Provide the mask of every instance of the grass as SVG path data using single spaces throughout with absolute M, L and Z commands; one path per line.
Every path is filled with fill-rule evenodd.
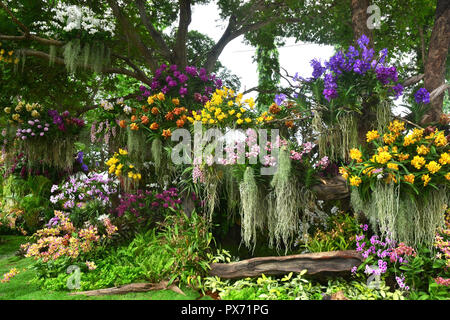
M 35 277 L 34 271 L 30 268 L 33 262 L 31 258 L 23 258 L 15 255 L 21 244 L 26 242 L 25 237 L 19 236 L 0 236 L 0 276 L 2 279 L 4 274 L 15 267 L 21 272 L 6 283 L 0 283 L 0 300 L 194 300 L 200 298 L 200 293 L 189 288 L 181 288 L 186 296 L 174 292 L 169 290 L 151 291 L 143 293 L 132 293 L 121 295 L 100 296 L 88 297 L 83 295 L 77 296 L 72 296 L 63 291 L 47 291 L 43 290 L 37 285 L 29 282 Z M 207 296 L 200 299 L 211 299 Z

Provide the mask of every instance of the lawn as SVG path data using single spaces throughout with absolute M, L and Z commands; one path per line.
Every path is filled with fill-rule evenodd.
M 32 258 L 23 258 L 15 255 L 21 244 L 26 242 L 25 237 L 7 235 L 9 236 L 0 236 L 0 277 L 15 267 L 21 272 L 7 283 L 0 283 L 0 300 L 194 300 L 200 298 L 200 293 L 188 288 L 181 288 L 186 295 L 184 296 L 169 290 L 152 291 L 144 293 L 131 293 L 123 295 L 99 296 L 92 297 L 82 296 L 70 296 L 68 292 L 58 291 L 47 291 L 40 289 L 37 285 L 29 282 L 36 276 L 31 268 L 32 264 Z M 210 297 L 203 297 L 200 299 L 207 299 Z

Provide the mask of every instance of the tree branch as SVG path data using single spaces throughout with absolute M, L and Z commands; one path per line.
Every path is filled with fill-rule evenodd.
M 144 77 L 138 73 L 132 71 L 127 69 L 114 67 L 106 67 L 100 72 L 107 74 L 123 74 L 134 78 L 147 84 L 147 85 L 151 85 L 151 81 L 148 78 Z M 50 55 L 44 52 L 30 49 L 20 49 L 19 52 L 27 56 L 32 56 L 48 60 L 50 60 Z M 55 57 L 54 60 L 55 63 L 61 65 L 65 65 L 65 60 L 59 57 Z M 88 65 L 86 67 L 93 70 L 94 66 Z
M 191 22 L 192 11 L 191 10 L 191 0 L 179 0 L 180 11 L 179 18 L 179 24 L 176 36 L 176 41 L 174 51 L 176 57 L 176 61 L 180 68 L 183 69 L 187 66 L 187 49 L 186 44 L 187 40 L 188 28 Z
M 137 98 L 141 93 L 140 92 L 137 92 L 133 93 L 123 97 L 119 97 L 107 99 L 106 100 L 110 102 L 114 102 L 121 98 L 124 100 L 128 100 Z M 77 117 L 91 110 L 93 110 L 100 107 L 100 105 L 96 104 L 98 105 L 94 105 L 88 106 L 82 109 L 77 112 Z
M 171 51 L 167 44 L 163 38 L 161 33 L 155 28 L 150 20 L 150 18 L 147 13 L 145 7 L 145 2 L 142 0 L 136 0 L 136 4 L 139 11 L 141 21 L 148 31 L 150 35 L 155 42 L 159 47 L 161 51 L 163 57 L 165 57 L 169 61 L 173 60 Z
M 149 48 L 144 45 L 140 37 L 135 29 L 127 18 L 123 13 L 116 1 L 112 0 L 107 0 L 108 4 L 112 9 L 114 15 L 118 20 L 124 31 L 133 44 L 141 53 L 146 62 L 154 73 L 158 67 L 158 64 L 153 55 L 150 51 Z
M 12 19 L 14 22 L 14 23 L 18 25 L 19 27 L 23 32 L 23 33 L 28 34 L 30 33 L 30 31 L 23 23 L 19 21 L 11 11 L 3 2 L 4 1 L 0 1 L 0 6 L 3 7 L 3 8 Z
M 415 84 L 420 81 L 424 78 L 424 74 L 420 74 L 413 76 L 405 80 L 403 84 L 404 87 L 410 86 Z
M 31 34 L 25 34 L 21 36 L 17 36 L 3 35 L 0 34 L 0 40 L 15 41 L 22 41 L 29 40 L 36 41 L 42 44 L 47 45 L 51 45 L 60 47 L 64 45 L 64 42 L 58 41 L 59 40 L 49 39 L 44 38 Z

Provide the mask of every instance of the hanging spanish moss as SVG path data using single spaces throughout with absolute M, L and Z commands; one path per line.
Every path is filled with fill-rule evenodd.
M 321 119 L 321 115 L 317 112 L 313 119 L 313 125 L 315 130 L 319 132 L 318 144 L 320 157 L 327 156 L 332 160 L 337 161 L 340 159 L 348 160 L 348 150 L 356 146 L 358 142 L 357 122 L 355 118 L 352 114 L 345 114 L 338 118 L 335 124 L 325 125 Z
M 147 143 L 145 134 L 141 131 L 133 131 L 127 127 L 127 147 L 129 155 L 131 160 L 136 166 L 138 170 L 142 170 L 142 164 L 149 160 L 149 155 Z
M 65 64 L 68 72 L 74 73 L 78 67 L 89 68 L 96 72 L 101 72 L 105 66 L 110 65 L 110 49 L 100 42 L 86 43 L 82 44 L 80 39 L 75 39 L 68 42 L 64 47 L 63 55 Z M 52 57 L 52 48 L 50 48 L 50 54 Z M 54 56 L 56 56 L 56 48 L 55 51 Z
M 239 185 L 241 201 L 241 207 L 240 211 L 241 217 L 241 232 L 242 240 L 246 247 L 255 249 L 257 240 L 257 230 L 262 230 L 264 226 L 266 218 L 266 211 L 263 207 L 264 202 L 261 198 L 258 186 L 256 182 L 252 167 L 247 167 L 244 176 L 243 180 Z
M 205 175 L 204 189 L 205 191 L 204 199 L 205 203 L 205 213 L 209 222 L 211 223 L 215 208 L 216 208 L 219 203 L 219 188 L 220 178 L 213 168 L 212 170 L 206 172 Z
M 386 132 L 387 128 L 389 124 L 392 119 L 391 110 L 391 105 L 390 101 L 386 100 L 382 100 L 378 106 L 376 106 L 376 110 L 377 128 L 378 132 Z
M 160 171 L 161 167 L 162 158 L 163 154 L 162 153 L 163 149 L 161 140 L 159 138 L 155 138 L 152 142 L 151 149 L 152 159 L 154 163 L 155 169 L 155 171 Z
M 287 251 L 291 244 L 294 237 L 298 235 L 298 229 L 300 217 L 300 211 L 303 206 L 301 193 L 302 191 L 297 176 L 291 173 L 291 160 L 287 148 L 282 148 L 279 154 L 277 171 L 272 179 L 271 186 L 274 190 L 269 194 L 268 225 L 270 241 L 271 247 L 275 244 L 278 250 L 284 244 Z
M 240 192 L 238 184 L 231 171 L 232 169 L 228 167 L 224 167 L 225 172 L 224 173 L 224 187 L 226 195 L 227 203 L 228 216 L 232 219 L 234 215 L 238 213 L 240 209 Z
M 68 72 L 75 73 L 76 70 L 78 66 L 79 57 L 81 49 L 80 40 L 81 39 L 74 39 L 76 40 L 69 41 L 64 47 L 64 53 L 63 51 L 64 61 L 65 65 Z
M 52 45 L 50 45 L 49 50 L 49 66 L 54 66 L 56 59 L 57 54 L 57 50 L 56 46 Z
M 353 190 L 351 199 L 352 205 L 355 210 L 364 212 L 368 218 L 374 230 L 378 230 L 384 235 L 398 242 L 404 242 L 411 246 L 423 245 L 432 246 L 436 230 L 444 224 L 444 213 L 448 205 L 449 198 L 446 188 L 442 188 L 438 190 L 430 190 L 429 193 L 419 199 L 407 196 L 402 198 L 400 195 L 400 186 L 392 184 L 379 183 L 372 194 L 370 200 L 365 202 L 361 199 L 358 192 Z
M 74 145 L 76 139 L 67 137 L 55 139 L 48 141 L 43 141 L 38 143 L 27 141 L 21 141 L 19 149 L 24 152 L 27 158 L 30 163 L 40 163 L 55 167 L 59 169 L 65 169 L 71 172 L 74 160 L 74 155 L 76 151 Z

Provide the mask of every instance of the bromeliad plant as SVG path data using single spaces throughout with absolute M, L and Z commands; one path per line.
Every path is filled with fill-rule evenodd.
M 423 243 L 431 245 L 436 229 L 443 224 L 443 210 L 448 204 L 448 198 L 447 189 L 450 185 L 450 147 L 444 132 L 431 129 L 415 129 L 406 131 L 405 123 L 395 120 L 389 124 L 388 130 L 383 134 L 375 130 L 367 132 L 367 141 L 373 148 L 367 153 L 359 149 L 350 149 L 350 156 L 352 160 L 349 166 L 340 167 L 340 172 L 353 188 L 352 201 L 354 208 L 367 214 L 374 228 L 378 227 L 385 234 L 390 227 L 393 239 L 406 242 L 410 245 Z

